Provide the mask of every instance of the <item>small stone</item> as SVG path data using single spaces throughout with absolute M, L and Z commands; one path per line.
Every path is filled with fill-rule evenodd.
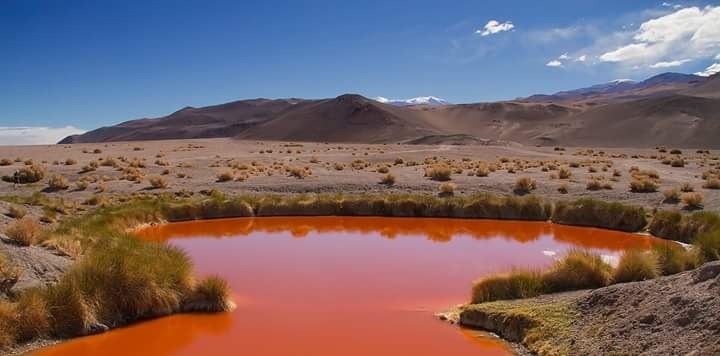
M 649 315 L 642 316 L 639 320 L 640 323 L 643 324 L 650 324 L 654 323 L 657 318 L 656 315 L 652 314 L 647 314 Z

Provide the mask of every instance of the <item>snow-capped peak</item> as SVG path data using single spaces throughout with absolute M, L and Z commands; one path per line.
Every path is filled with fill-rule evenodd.
M 434 106 L 445 105 L 450 104 L 445 100 L 437 97 L 431 96 L 426 96 L 422 97 L 417 97 L 409 99 L 389 99 L 382 97 L 377 97 L 373 99 L 377 101 L 386 104 L 397 106 L 406 106 L 425 105 Z
M 611 80 L 610 84 L 616 84 L 631 83 L 635 83 L 635 81 L 631 79 L 616 79 L 612 81 Z

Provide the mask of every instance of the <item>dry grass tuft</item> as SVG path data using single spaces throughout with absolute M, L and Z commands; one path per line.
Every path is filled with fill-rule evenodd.
M 625 251 L 621 257 L 617 267 L 613 274 L 613 281 L 616 283 L 622 283 L 626 282 L 639 281 L 656 278 L 660 275 L 660 266 L 657 254 L 636 250 Z
M 686 209 L 693 210 L 698 209 L 702 209 L 703 205 L 704 197 L 702 193 L 696 192 L 686 193 L 682 194 L 681 198 L 684 205 Z
M 454 194 L 455 189 L 457 188 L 457 184 L 451 182 L 447 182 L 439 185 L 438 190 L 439 188 L 439 195 L 443 197 L 453 196 Z
M 183 310 L 187 312 L 225 312 L 234 309 L 234 305 L 230 300 L 230 291 L 226 282 L 219 277 L 211 276 L 204 279 L 196 283 L 183 302 Z
M 3 176 L 2 180 L 7 182 L 20 184 L 35 183 L 41 180 L 46 176 L 47 172 L 46 168 L 39 164 L 32 163 L 23 167 L 14 172 L 13 176 Z
M 592 288 L 597 288 L 605 286 L 609 284 L 611 280 L 612 267 L 603 261 L 600 256 L 586 251 L 576 250 L 571 250 L 564 259 L 557 261 L 543 276 L 544 291 L 549 293 Z
M 21 219 L 22 218 L 28 214 L 28 210 L 24 206 L 16 204 L 11 204 L 8 209 L 7 216 L 17 219 Z
M 234 172 L 230 170 L 223 170 L 216 175 L 216 181 L 219 182 L 226 182 L 234 180 Z
M 447 181 L 451 179 L 452 169 L 448 166 L 444 164 L 437 164 L 432 166 L 425 169 L 425 176 L 433 180 L 438 181 Z
M 23 246 L 28 246 L 36 244 L 40 237 L 42 230 L 41 226 L 33 219 L 27 216 L 13 222 L 6 228 L 5 233 L 11 240 Z
M 514 186 L 514 190 L 515 194 L 522 195 L 529 193 L 537 188 L 537 183 L 531 177 L 521 176 L 516 179 Z
M 474 282 L 471 293 L 471 304 L 490 302 L 498 300 L 504 300 L 535 297 L 542 292 L 542 277 L 541 273 L 532 271 L 522 271 L 518 270 L 506 274 L 494 275 L 485 277 Z
M 57 174 L 50 176 L 48 180 L 48 188 L 51 190 L 56 190 L 54 191 L 68 189 L 70 184 L 68 179 L 64 176 L 62 175 Z
M 380 183 L 389 186 L 391 186 L 395 184 L 396 178 L 392 173 L 388 173 L 381 178 Z
M 160 176 L 154 176 L 148 178 L 151 188 L 156 189 L 163 189 L 168 188 L 169 184 L 168 180 L 164 177 Z

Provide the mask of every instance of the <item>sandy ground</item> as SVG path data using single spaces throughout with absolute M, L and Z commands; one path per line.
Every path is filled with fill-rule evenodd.
M 0 195 L 22 195 L 44 190 L 50 196 L 83 200 L 98 191 L 98 184 L 91 184 L 85 191 L 74 189 L 72 183 L 84 176 L 94 176 L 108 180 L 100 185 L 106 193 L 181 191 L 197 192 L 214 188 L 230 193 L 264 192 L 285 193 L 317 192 L 370 193 L 437 192 L 440 184 L 425 177 L 423 161 L 430 156 L 442 160 L 453 160 L 455 166 L 460 167 L 474 161 L 497 162 L 504 157 L 511 160 L 487 177 L 468 176 L 468 169 L 452 174 L 452 182 L 457 184 L 456 194 L 483 192 L 512 194 L 514 182 L 519 176 L 529 176 L 537 181 L 537 189 L 532 193 L 553 199 L 588 197 L 643 205 L 651 208 L 680 209 L 683 204 L 666 204 L 661 192 L 684 183 L 691 183 L 705 197 L 704 210 L 720 211 L 720 190 L 702 189 L 702 172 L 718 167 L 718 151 L 700 155 L 693 150 L 682 150 L 687 165 L 679 168 L 664 165 L 656 155 L 670 157 L 670 153 L 659 153 L 654 149 L 611 149 L 593 148 L 593 154 L 584 149 L 567 147 L 565 151 L 557 151 L 552 148 L 531 147 L 515 145 L 497 146 L 448 146 L 339 144 L 241 141 L 230 139 L 200 139 L 117 143 L 34 146 L 0 146 L 0 158 L 32 160 L 36 163 L 44 162 L 49 174 L 62 174 L 71 181 L 71 189 L 52 192 L 47 190 L 47 177 L 41 182 L 16 186 L 11 183 L 0 182 Z M 108 157 L 124 157 L 129 161 L 134 159 L 145 160 L 146 168 L 139 168 L 146 178 L 138 183 L 120 179 L 123 173 L 112 167 L 101 166 L 94 172 L 80 173 L 81 167 L 91 161 Z M 660 175 L 660 189 L 654 193 L 632 193 L 628 187 L 631 177 L 629 170 L 632 166 L 656 170 Z M 217 182 L 217 173 L 228 169 L 228 161 L 250 166 L 253 161 L 266 168 L 265 172 L 236 169 L 236 174 L 247 178 L 241 181 Z M 572 169 L 573 177 L 569 180 L 551 179 L 551 171 L 541 171 L 540 164 L 550 162 L 563 166 L 575 162 L 581 165 Z M 283 170 L 268 169 L 274 164 L 289 167 L 306 167 L 313 173 L 303 179 L 293 177 Z M 604 178 L 614 187 L 610 190 L 588 191 L 585 184 L 591 176 Z M 397 177 L 395 185 L 391 187 L 378 183 L 383 174 L 376 171 L 380 165 L 389 165 L 390 172 Z M 151 189 L 147 178 L 160 175 L 165 170 L 170 170 L 164 177 L 170 183 L 165 189 Z M 0 166 L 0 175 L 10 175 L 25 163 L 15 162 L 9 166 Z M 355 170 L 349 166 L 356 160 L 365 160 L 369 166 Z M 418 166 L 393 165 L 398 156 L 406 162 L 417 161 Z M 527 167 L 510 174 L 505 167 L 517 166 L 516 161 Z M 616 168 L 622 173 L 616 182 L 610 181 Z M 563 184 L 567 185 L 569 193 L 561 194 L 556 190 Z M 69 158 L 77 160 L 77 164 L 67 166 L 62 163 Z M 335 163 L 346 165 L 343 170 L 336 170 Z M 156 164 L 157 160 L 167 161 L 167 167 Z M 588 172 L 590 165 L 598 170 L 594 173 Z M 605 171 L 601 170 L 606 164 L 611 166 Z M 92 153 L 96 148 L 102 153 Z

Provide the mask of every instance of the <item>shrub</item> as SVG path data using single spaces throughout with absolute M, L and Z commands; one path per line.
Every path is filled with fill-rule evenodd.
M 660 272 L 664 275 L 669 275 L 681 272 L 696 267 L 697 261 L 694 254 L 690 253 L 683 247 L 667 243 L 669 244 L 662 244 L 653 246 L 653 253 L 656 255 Z
M 709 232 L 715 229 L 720 229 L 720 217 L 715 214 L 707 212 L 695 212 L 694 214 L 685 216 L 678 212 L 666 211 L 659 211 L 654 214 L 652 221 L 649 226 L 649 230 L 652 235 L 662 238 L 686 243 L 690 243 L 695 237 Z
M 589 179 L 586 185 L 586 189 L 589 190 L 593 191 L 600 190 L 603 188 L 603 184 L 600 180 L 596 179 Z
M 692 184 L 685 182 L 680 187 L 680 191 L 683 192 L 693 192 L 694 190 L 694 188 Z
M 681 158 L 678 158 L 671 160 L 670 165 L 673 167 L 684 167 L 685 165 L 685 161 Z
M 65 161 L 65 165 L 73 165 L 77 164 L 77 160 L 76 160 L 72 158 L 67 158 Z
M 703 188 L 708 189 L 720 189 L 720 178 L 716 178 L 712 177 L 714 178 L 708 178 L 703 185 Z
M 8 209 L 7 216 L 17 219 L 20 219 L 27 215 L 28 211 L 24 206 L 16 204 L 11 204 Z
M 522 195 L 527 194 L 536 189 L 537 187 L 536 181 L 529 177 L 522 176 L 517 178 L 514 185 L 514 190 L 515 194 Z
M 218 182 L 225 182 L 234 180 L 234 172 L 230 170 L 225 170 L 220 172 L 216 175 L 217 181 Z
M 640 207 L 625 205 L 616 202 L 610 203 L 586 198 L 582 198 L 571 202 L 561 201 L 556 203 L 554 211 L 552 215 L 552 221 L 557 223 L 575 225 L 599 227 L 630 232 L 638 231 L 644 228 L 647 223 L 644 209 Z
M 476 171 L 475 170 L 475 175 L 478 177 L 487 177 L 490 173 L 490 168 L 485 165 L 481 165 L 483 166 L 478 167 Z
M 288 171 L 290 176 L 294 177 L 298 179 L 302 179 L 306 178 L 309 174 L 309 172 L 305 169 L 301 167 L 290 167 Z
M 68 188 L 69 187 L 69 183 L 68 179 L 64 176 L 55 174 L 49 177 L 48 182 L 48 188 L 51 190 L 64 190 Z
M 566 184 L 561 184 L 557 189 L 559 193 L 563 194 L 567 194 L 568 192 L 568 185 Z
M 234 304 L 229 301 L 230 293 L 229 288 L 224 280 L 218 277 L 212 276 L 203 279 L 195 284 L 195 285 L 185 298 L 183 305 L 183 310 L 187 312 L 220 312 L 229 311 L 234 308 Z
M 599 288 L 608 285 L 611 280 L 612 267 L 603 261 L 599 255 L 585 251 L 575 250 L 571 250 L 565 258 L 556 262 L 542 277 L 545 292 L 550 293 L 582 289 L 595 288 Z
M 720 229 L 717 228 L 712 231 L 700 234 L 693 239 L 693 244 L 698 247 L 700 254 L 704 261 L 714 261 L 720 259 Z
M 393 174 L 389 173 L 388 173 L 381 178 L 380 183 L 386 185 L 391 186 L 395 184 L 396 178 Z
M 526 271 L 514 271 L 508 274 L 489 276 L 475 281 L 472 288 L 471 297 L 471 303 L 481 303 L 494 301 L 534 297 L 538 295 L 542 292 L 542 280 L 540 272 Z
M 99 168 L 99 164 L 97 161 L 93 160 L 93 161 L 88 162 L 88 164 L 84 165 L 81 169 L 80 173 L 85 173 L 97 170 L 98 166 Z
M 680 201 L 680 194 L 678 190 L 674 188 L 672 188 L 663 191 L 664 200 L 663 202 L 670 204 L 674 204 Z
M 13 241 L 21 245 L 26 246 L 33 245 L 37 243 L 40 237 L 42 229 L 38 223 L 33 219 L 27 216 L 11 223 L 6 229 L 5 234 Z
M 558 178 L 561 179 L 568 179 L 572 177 L 572 173 L 570 168 L 568 167 L 562 166 L 558 171 Z
M 164 177 L 160 176 L 156 176 L 154 177 L 150 177 L 149 180 L 150 186 L 154 189 L 163 189 L 168 187 L 169 185 L 168 180 Z
M 17 342 L 25 342 L 40 336 L 44 336 L 49 330 L 50 325 L 48 305 L 38 290 L 28 290 L 20 294 L 17 303 L 17 308 L 19 316 L 17 320 L 15 332 L 15 338 Z
M 425 169 L 425 176 L 437 181 L 447 181 L 451 179 L 452 171 L 450 167 L 444 164 L 437 164 Z
M 684 193 L 681 198 L 683 203 L 686 209 L 691 209 L 689 210 L 697 209 L 701 209 L 703 205 L 704 198 L 702 193 L 696 192 L 691 192 L 689 193 Z
M 344 164 L 337 162 L 333 165 L 335 170 L 340 171 L 344 170 L 345 166 Z
M 457 187 L 457 184 L 450 182 L 446 182 L 439 185 L 440 196 L 450 196 L 454 195 L 454 192 Z
M 32 183 L 36 183 L 44 178 L 47 172 L 45 167 L 41 165 L 37 164 L 31 164 L 20 168 L 11 176 L 3 176 L 2 179 L 7 182 L 22 184 Z
M 2 158 L 1 160 L 0 158 L 0 166 L 8 166 L 13 164 L 12 160 L 6 158 Z
M 4 294 L 8 291 L 15 285 L 18 280 L 19 274 L 18 270 L 12 265 L 8 262 L 3 254 L 0 254 L 0 294 Z
M 382 166 L 377 169 L 378 174 L 379 173 L 387 173 L 389 172 L 389 168 L 386 166 Z
M 633 178 L 630 183 L 630 191 L 640 193 L 645 193 L 656 192 L 659 186 L 659 185 L 655 180 L 645 177 L 641 177 L 637 178 Z
M 626 282 L 639 281 L 656 278 L 660 275 L 660 267 L 657 255 L 637 250 L 630 250 L 623 253 L 613 274 L 613 281 L 616 283 L 622 283 Z

